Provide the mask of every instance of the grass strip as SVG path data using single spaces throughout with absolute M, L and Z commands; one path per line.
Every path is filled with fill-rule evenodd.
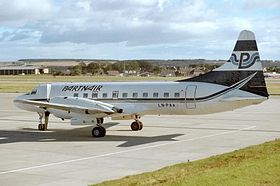
M 186 186 L 191 185 L 266 185 L 280 185 L 280 140 L 276 140 L 262 144 L 249 147 L 232 152 L 192 162 L 178 164 L 155 171 L 132 176 L 128 176 L 118 180 L 106 181 L 96 185 L 99 186 L 112 186 L 110 185 L 119 186 L 138 186 L 157 185 L 164 186 L 166 185 L 171 186 L 182 185 Z

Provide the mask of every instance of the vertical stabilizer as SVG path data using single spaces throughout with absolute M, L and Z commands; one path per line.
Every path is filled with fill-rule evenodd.
M 212 71 L 202 75 L 188 79 L 180 80 L 178 81 L 188 81 L 205 82 L 218 84 L 228 86 L 230 86 L 236 83 L 249 76 L 254 75 L 250 81 L 240 88 L 240 89 L 260 96 L 269 97 L 267 90 L 266 85 L 264 78 L 262 66 L 261 62 L 254 33 L 248 30 L 244 30 L 240 32 L 239 36 L 229 60 L 218 68 L 217 68 Z
M 226 70 L 231 71 L 237 71 L 241 70 L 246 71 L 262 71 L 262 67 L 256 41 L 255 36 L 253 32 L 246 30 L 244 30 L 240 32 L 239 36 L 232 53 L 229 59 L 225 64 L 220 67 L 216 69 L 213 70 L 216 71 L 222 71 Z

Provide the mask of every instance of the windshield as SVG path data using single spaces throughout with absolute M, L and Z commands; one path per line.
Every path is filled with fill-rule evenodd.
M 24 95 L 33 95 L 37 93 L 37 88 L 35 88 L 30 92 L 29 92 Z
M 33 95 L 37 94 L 37 92 L 38 86 L 37 86 L 33 88 L 31 92 L 28 92 L 23 95 Z
M 37 88 L 36 88 L 32 90 L 30 94 L 33 95 L 31 94 L 36 94 L 37 92 Z

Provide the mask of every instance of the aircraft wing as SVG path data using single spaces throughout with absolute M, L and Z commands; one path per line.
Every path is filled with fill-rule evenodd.
M 84 114 L 99 114 L 110 115 L 116 113 L 122 113 L 122 109 L 117 108 L 111 105 L 97 101 L 93 101 L 93 100 L 87 102 L 90 102 L 86 104 L 82 102 L 83 104 L 84 105 L 73 104 L 73 102 L 69 102 L 61 103 L 39 101 L 27 100 L 16 100 L 19 102 L 26 104 L 34 105 L 46 110 L 51 109 L 55 109 L 70 112 L 72 112 Z

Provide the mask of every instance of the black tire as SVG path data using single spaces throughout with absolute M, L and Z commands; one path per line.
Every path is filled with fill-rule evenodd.
M 46 131 L 46 124 L 42 124 L 42 130 L 45 131 Z
M 138 121 L 139 126 L 139 130 L 142 130 L 143 128 L 143 123 L 140 121 Z
M 134 131 L 138 131 L 140 127 L 139 123 L 136 121 L 135 121 L 131 123 L 131 130 Z
M 42 124 L 38 124 L 38 130 L 42 130 Z
M 92 136 L 95 137 L 104 137 L 106 133 L 106 129 L 103 127 L 94 127 L 92 130 Z
M 101 132 L 100 137 L 104 137 L 106 134 L 106 129 L 105 128 L 101 126 L 101 128 L 100 126 Z
M 98 127 L 94 127 L 92 130 L 92 136 L 95 137 L 99 137 L 101 132 L 100 128 Z
M 39 124 L 38 126 L 38 130 L 43 131 L 47 130 L 46 129 L 46 125 L 44 124 Z

